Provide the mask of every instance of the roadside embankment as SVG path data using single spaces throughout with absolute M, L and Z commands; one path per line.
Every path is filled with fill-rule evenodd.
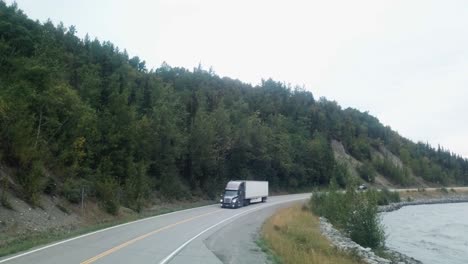
M 270 259 L 274 263 L 291 263 L 348 264 L 357 263 L 380 264 L 399 264 L 403 263 L 412 264 L 420 264 L 421 262 L 399 253 L 388 250 L 378 253 L 385 254 L 386 259 L 376 254 L 369 248 L 365 248 L 356 243 L 336 229 L 325 218 L 315 216 L 307 207 L 293 206 L 295 207 L 286 208 L 279 210 L 269 219 L 265 223 L 262 228 L 262 239 L 259 244 L 270 255 Z
M 315 264 L 357 264 L 362 262 L 358 256 L 345 252 L 337 250 L 326 237 L 321 234 L 321 227 L 319 218 L 311 213 L 310 209 L 304 206 L 298 205 L 291 207 L 278 210 L 275 214 L 266 221 L 261 230 L 262 235 L 262 239 L 259 243 L 263 250 L 270 254 L 274 263 Z
M 298 206 L 281 210 L 271 217 L 264 225 L 262 229 L 262 234 L 266 247 L 275 257 L 278 263 L 357 263 L 380 264 L 421 264 L 422 262 L 413 258 L 385 247 L 374 250 L 368 247 L 364 247 L 355 242 L 341 231 L 337 229 L 325 218 L 315 216 L 305 204 L 302 208 Z M 428 190 L 424 189 L 407 190 L 398 193 L 402 201 L 378 207 L 378 213 L 394 211 L 404 206 L 427 204 L 468 202 L 468 192 L 444 188 Z
M 43 195 L 41 198 L 41 207 L 32 207 L 21 199 L 11 195 L 9 199 L 11 209 L 7 209 L 0 206 L 0 257 L 12 254 L 29 249 L 33 247 L 68 238 L 97 230 L 147 217 L 175 211 L 215 203 L 212 201 L 206 200 L 182 201 L 170 203 L 166 202 L 160 202 L 150 207 L 139 213 L 133 211 L 127 208 L 121 207 L 118 215 L 114 216 L 106 213 L 101 209 L 97 203 L 90 201 L 84 204 L 81 209 L 79 205 L 67 203 L 64 199 Z

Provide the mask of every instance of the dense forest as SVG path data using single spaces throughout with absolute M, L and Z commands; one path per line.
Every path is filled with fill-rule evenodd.
M 0 0 L 0 164 L 11 169 L 11 175 L 3 175 L 0 188 L 11 190 L 32 204 L 37 203 L 40 194 L 62 195 L 72 202 L 78 202 L 81 188 L 85 187 L 88 195 L 101 202 L 107 211 L 115 213 L 121 204 L 139 210 L 152 193 L 168 199 L 183 199 L 193 197 L 215 197 L 228 179 L 245 179 L 268 180 L 273 190 L 296 190 L 329 184 L 333 177 L 344 187 L 349 176 L 346 166 L 335 159 L 331 143 L 332 139 L 341 142 L 349 154 L 362 163 L 358 170 L 363 180 L 372 181 L 377 172 L 399 185 L 412 185 L 412 175 L 419 176 L 427 181 L 442 184 L 468 184 L 468 161 L 440 147 L 434 148 L 425 143 L 413 143 L 379 122 L 377 118 L 355 109 L 342 109 L 336 102 L 314 97 L 311 92 L 269 79 L 256 86 L 221 76 L 200 66 L 192 70 L 164 65 L 156 69 L 148 69 L 141 58 L 132 57 L 109 42 L 76 37 L 76 28 L 30 20 L 15 4 L 9 6 Z M 387 159 L 373 159 L 372 150 L 383 146 L 401 159 L 403 166 L 398 166 Z

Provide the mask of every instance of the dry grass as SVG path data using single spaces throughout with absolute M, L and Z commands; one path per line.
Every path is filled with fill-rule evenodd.
M 332 247 L 327 239 L 321 235 L 320 230 L 318 217 L 314 215 L 308 210 L 303 210 L 300 205 L 292 207 L 281 209 L 266 222 L 262 228 L 262 236 L 266 244 L 274 253 L 281 263 L 288 264 L 286 263 L 299 264 L 303 263 L 312 264 L 347 264 L 364 263 L 355 256 L 343 253 L 338 251 Z

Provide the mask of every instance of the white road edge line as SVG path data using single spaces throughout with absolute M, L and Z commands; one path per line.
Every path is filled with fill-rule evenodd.
M 206 232 L 221 224 L 230 220 L 236 217 L 258 209 L 265 208 L 278 204 L 284 203 L 301 200 L 309 199 L 311 197 L 306 197 L 302 198 L 297 198 L 289 200 L 272 203 L 265 206 L 254 208 L 248 210 L 234 215 L 216 224 L 211 226 L 204 230 L 185 242 L 185 243 L 180 246 L 165 258 L 161 261 L 160 260 L 159 264 L 166 264 L 186 246 L 191 242 Z
M 92 235 L 110 230 L 128 225 L 137 223 L 157 218 L 178 213 L 185 212 L 206 207 L 214 206 L 218 204 L 214 204 L 198 207 L 181 210 L 168 213 L 154 216 L 133 221 L 114 226 L 88 233 L 75 237 L 65 240 L 58 242 L 45 246 L 32 250 L 1 260 L 0 259 L 0 263 L 2 263 L 18 258 L 46 249 L 59 245 Z

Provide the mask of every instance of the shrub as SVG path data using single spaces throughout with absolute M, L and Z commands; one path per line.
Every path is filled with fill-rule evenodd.
M 62 194 L 69 202 L 77 204 L 80 203 L 81 199 L 82 192 L 82 188 L 89 189 L 89 183 L 83 180 L 78 180 L 71 178 L 70 178 L 65 181 L 61 192 Z
M 55 195 L 57 190 L 57 186 L 56 182 L 54 178 L 48 178 L 46 181 L 44 191 L 45 194 L 51 195 Z
M 354 210 L 348 213 L 349 217 L 346 223 L 347 225 L 345 228 L 352 240 L 364 247 L 381 248 L 384 246 L 385 234 L 378 215 L 376 199 L 376 192 L 370 191 L 365 194 L 357 196 L 362 196 L 354 201 L 352 207 Z
M 21 186 L 23 198 L 30 204 L 34 206 L 38 205 L 40 196 L 44 188 L 44 184 L 42 178 L 43 172 L 42 167 L 39 163 L 35 162 L 26 166 L 19 171 L 18 176 L 18 182 Z
M 6 196 L 2 196 L 1 199 L 0 204 L 1 202 L 1 205 L 7 209 L 11 210 L 15 210 L 14 209 L 10 201 Z
M 313 211 L 317 214 L 323 216 L 327 218 L 334 223 L 339 225 L 343 225 L 346 220 L 346 213 L 348 210 L 344 195 L 338 192 L 336 181 L 332 181 L 330 185 L 330 190 L 327 192 L 318 192 L 313 195 L 310 202 L 310 206 Z
M 168 172 L 164 172 L 159 183 L 159 187 L 160 191 L 163 196 L 163 198 L 168 200 L 175 199 L 179 200 L 184 199 L 190 199 L 191 195 L 190 191 L 187 187 L 180 179 L 175 173 Z
M 350 176 L 349 177 L 349 173 L 347 165 L 345 163 L 337 162 L 336 163 L 333 170 L 333 177 L 336 181 L 336 182 L 340 187 L 345 188 L 347 184 L 347 182 Z
M 118 195 L 120 190 L 117 182 L 114 178 L 110 177 L 105 177 L 96 183 L 96 193 L 101 202 L 101 206 L 105 209 L 104 210 L 110 214 L 117 215 L 120 207 L 120 203 Z
M 391 203 L 401 202 L 400 196 L 398 192 L 393 192 L 388 189 L 389 188 L 385 188 L 378 192 L 377 193 L 377 204 L 380 205 L 387 205 Z
M 411 184 L 412 182 L 408 168 L 395 165 L 390 159 L 384 158 L 386 159 L 380 159 L 378 158 L 373 160 L 373 167 L 380 173 L 394 182 L 399 184 L 403 186 L 407 186 Z
M 448 188 L 443 187 L 441 189 L 440 187 L 440 192 L 446 194 L 448 194 L 450 192 L 446 189 Z
M 146 174 L 146 168 L 141 164 L 136 167 L 132 174 L 129 175 L 125 183 L 124 189 L 125 199 L 124 199 L 126 206 L 138 212 L 142 210 L 145 201 L 148 197 L 150 193 L 150 187 L 151 189 L 150 180 Z
M 10 202 L 7 195 L 8 185 L 9 185 L 8 178 L 5 176 L 0 179 L 1 193 L 0 202 L 2 206 L 8 209 L 13 210 L 13 207 Z
M 375 169 L 373 166 L 370 162 L 365 162 L 357 168 L 357 171 L 362 179 L 363 179 L 367 182 L 371 182 L 371 183 L 375 181 L 376 174 L 377 174 Z
M 352 240 L 364 247 L 379 248 L 383 247 L 385 242 L 385 234 L 378 215 L 377 208 L 377 200 L 378 194 L 374 191 L 360 192 L 356 192 L 353 184 L 350 185 L 345 193 L 337 191 L 335 184 L 331 184 L 331 188 L 327 193 L 323 192 L 314 194 L 311 199 L 310 204 L 311 209 L 317 214 L 325 217 L 338 228 L 342 230 L 349 235 Z

